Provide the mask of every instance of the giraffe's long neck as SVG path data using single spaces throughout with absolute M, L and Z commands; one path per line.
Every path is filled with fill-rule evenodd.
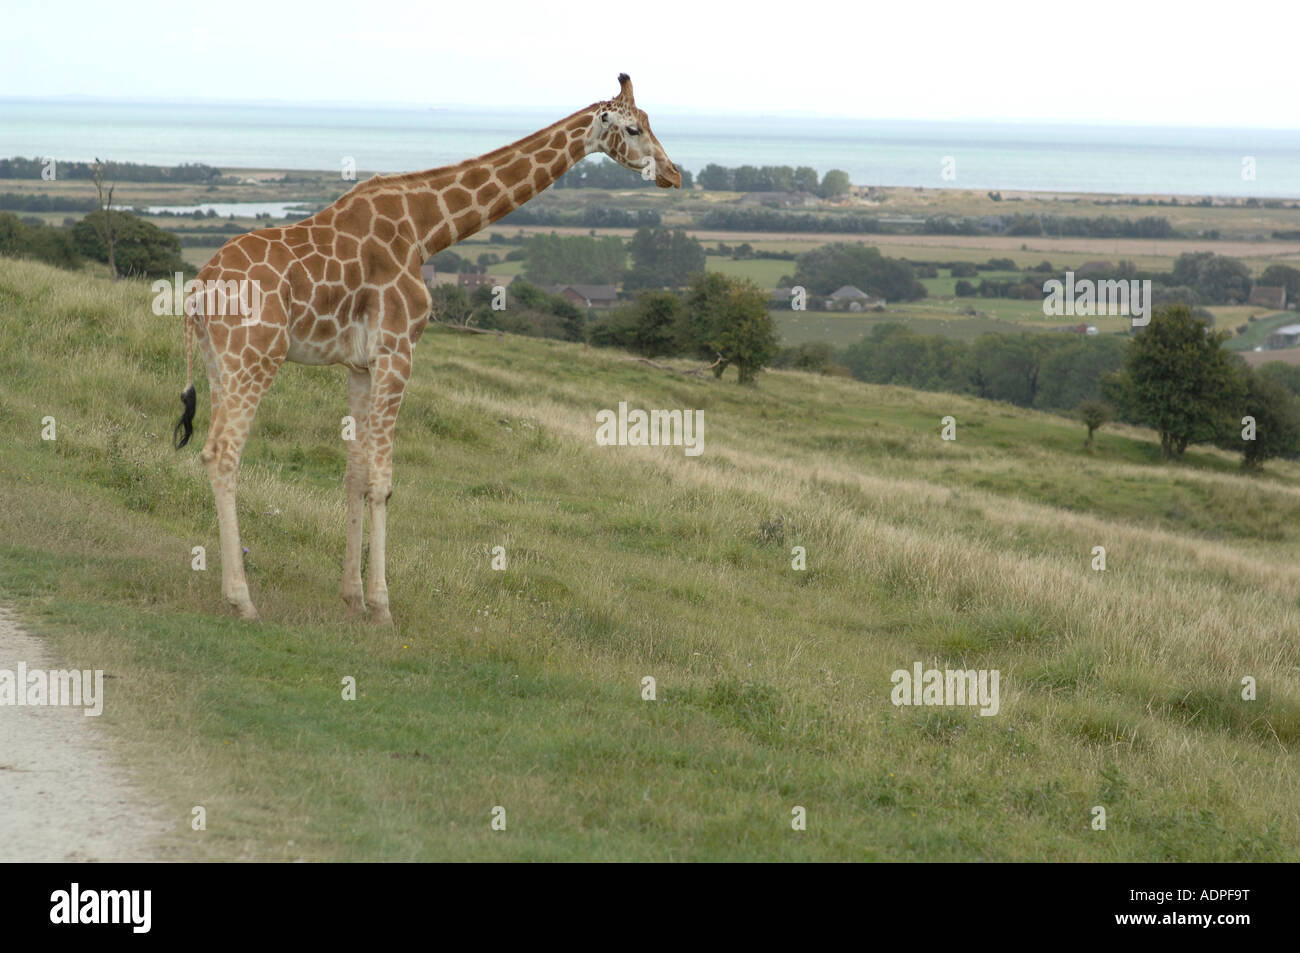
M 477 232 L 537 196 L 589 153 L 588 134 L 594 113 L 601 104 L 596 103 L 510 145 L 457 165 L 374 180 L 378 189 L 397 187 L 404 193 L 416 234 L 416 242 L 426 258 Z

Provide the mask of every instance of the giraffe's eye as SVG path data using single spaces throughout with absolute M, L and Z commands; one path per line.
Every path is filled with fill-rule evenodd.
M 642 130 L 636 126 L 627 126 L 627 133 L 632 136 L 636 136 L 640 135 Z

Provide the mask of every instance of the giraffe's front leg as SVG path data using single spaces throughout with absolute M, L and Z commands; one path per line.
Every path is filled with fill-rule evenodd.
M 349 413 L 355 425 L 354 441 L 349 442 L 345 482 L 347 535 L 341 587 L 341 595 L 348 607 L 347 619 L 351 620 L 365 614 L 366 605 L 363 597 L 362 570 L 363 526 L 364 507 L 368 486 L 368 412 L 371 378 L 369 370 L 354 371 L 349 372 Z
M 370 543 L 366 602 L 370 605 L 371 621 L 380 624 L 392 624 L 386 578 L 386 517 L 388 500 L 391 494 L 393 446 L 396 420 L 411 366 L 409 353 L 396 353 L 380 356 L 372 375 L 368 413 L 368 473 L 367 496 L 370 512 Z

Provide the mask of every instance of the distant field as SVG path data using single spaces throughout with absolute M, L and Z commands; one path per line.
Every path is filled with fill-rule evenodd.
M 794 261 L 763 259 L 735 260 L 727 258 L 711 257 L 707 259 L 707 269 L 735 277 L 751 279 L 765 289 L 772 289 L 780 286 L 780 278 L 784 275 L 792 275 L 797 267 Z
M 772 312 L 782 345 L 789 346 L 812 341 L 827 341 L 839 349 L 857 342 L 879 324 L 899 323 L 918 333 L 935 334 L 968 340 L 987 332 L 1017 333 L 1046 329 L 989 317 L 965 317 L 949 311 L 929 310 L 900 305 L 883 313 L 856 314 L 837 312 L 797 312 L 778 310 Z

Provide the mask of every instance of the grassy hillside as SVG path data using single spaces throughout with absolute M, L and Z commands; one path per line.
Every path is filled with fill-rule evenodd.
M 266 624 L 247 626 L 222 612 L 215 512 L 196 446 L 174 453 L 168 439 L 184 377 L 179 320 L 152 316 L 148 288 L 0 260 L 0 594 L 69 664 L 109 673 L 105 717 L 134 772 L 174 810 L 176 856 L 285 859 L 1297 860 L 1300 829 L 1295 794 L 1300 722 L 1300 466 L 1276 463 L 1254 480 L 1218 451 L 1192 451 L 1186 464 L 1161 465 L 1150 433 L 1108 428 L 1088 455 L 1079 424 L 1007 406 L 792 373 L 765 373 L 756 389 L 666 373 L 606 352 L 548 341 L 426 333 L 399 423 L 388 541 L 394 629 L 345 624 L 338 586 L 343 547 L 344 372 L 287 365 L 260 410 L 244 463 L 239 501 L 253 597 Z M 694 459 L 673 448 L 597 448 L 594 414 L 623 400 L 633 407 L 703 409 L 705 453 Z M 891 705 L 891 671 L 924 667 L 998 669 L 1001 713 Z M 194 545 L 207 546 L 208 571 L 190 570 Z M 189 830 L 194 805 L 207 808 L 207 832 Z M 957 418 L 957 441 L 939 439 L 942 416 Z M 1092 547 L 1107 548 L 1107 572 L 1090 570 Z M 1093 806 L 1107 807 L 1108 830 L 1090 830 Z M 1240 699 L 1242 677 L 1258 680 L 1258 701 Z M 793 806 L 807 808 L 807 831 L 790 829 Z M 807 571 L 790 569 L 794 545 L 807 548 Z M 506 547 L 507 571 L 492 571 L 489 551 Z M 642 677 L 657 679 L 657 701 L 641 700 Z M 489 829 L 495 805 L 506 808 L 507 831 Z M 343 677 L 356 677 L 358 700 L 341 700 Z M 57 441 L 39 438 L 44 416 L 56 418 Z M 201 382 L 198 443 L 210 420 Z

